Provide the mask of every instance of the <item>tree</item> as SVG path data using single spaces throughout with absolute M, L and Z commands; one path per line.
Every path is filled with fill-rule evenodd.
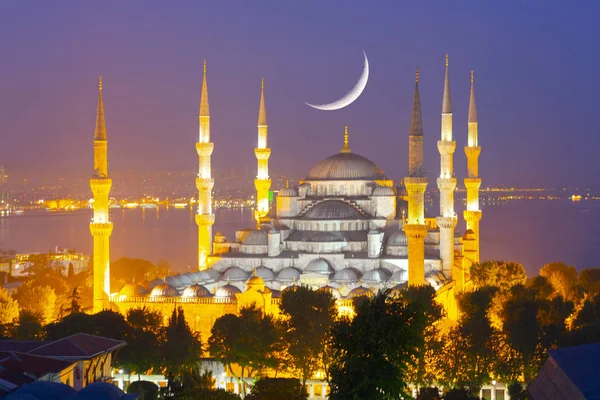
M 129 327 L 123 315 L 117 312 L 105 310 L 91 315 L 80 313 L 69 314 L 62 319 L 46 326 L 46 334 L 48 340 L 57 340 L 80 332 L 114 339 L 127 341 L 128 335 Z
M 158 398 L 159 387 L 155 383 L 148 381 L 143 381 L 139 380 L 131 383 L 127 388 L 127 394 L 138 394 L 137 400 L 157 400 Z
M 14 323 L 18 319 L 19 315 L 19 308 L 18 304 L 8 293 L 5 289 L 0 287 L 0 324 L 5 326 Z
M 582 294 L 587 296 L 592 297 L 599 293 L 600 293 L 600 268 L 587 268 L 582 270 L 579 274 L 577 285 Z
M 247 400 L 305 400 L 309 397 L 305 387 L 298 379 L 292 378 L 261 378 L 255 382 L 249 395 L 244 398 Z
M 164 340 L 161 345 L 160 352 L 161 352 L 162 364 L 165 373 L 172 373 L 178 375 L 183 371 L 193 368 L 197 363 L 201 355 L 202 349 L 199 335 L 191 330 L 185 319 L 183 308 L 180 306 L 174 308 L 172 314 L 164 331 Z
M 470 277 L 476 287 L 492 286 L 498 288 L 500 292 L 508 292 L 514 286 L 520 284 L 525 284 L 527 277 L 524 267 L 520 264 L 515 262 L 497 261 L 487 261 L 473 264 L 470 269 Z
M 162 334 L 160 323 L 162 319 L 162 313 L 143 307 L 128 310 L 126 319 L 130 329 L 128 331 L 128 346 L 121 351 L 119 359 L 120 363 L 126 367 L 129 372 L 138 374 L 138 380 L 140 379 L 140 375 L 149 371 L 159 371 L 161 366 L 161 354 L 159 350 L 161 345 L 160 341 Z
M 56 297 L 54 290 L 48 286 L 40 286 L 38 281 L 28 280 L 18 288 L 13 297 L 18 302 L 21 309 L 34 315 L 37 317 L 41 324 L 44 324 L 53 320 L 55 315 Z
M 81 301 L 81 297 L 79 294 L 78 288 L 79 287 L 75 286 L 70 296 L 67 297 L 67 300 L 70 301 L 70 306 L 64 309 L 63 312 L 67 315 L 75 313 L 79 313 L 82 312 Z
M 307 380 L 312 377 L 317 370 L 324 369 L 323 357 L 328 335 L 337 315 L 335 299 L 330 291 L 319 290 L 315 291 L 301 285 L 293 290 L 287 290 L 282 293 L 280 308 L 283 317 L 284 339 L 287 345 L 287 351 L 289 355 L 292 369 L 298 371 L 303 387 Z
M 253 305 L 240 310 L 240 315 L 227 314 L 217 319 L 211 331 L 211 336 L 208 341 L 209 352 L 218 361 L 224 364 L 235 377 L 239 380 L 244 377 L 251 377 L 262 374 L 265 369 L 278 367 L 279 361 L 277 354 L 281 346 L 280 333 L 272 317 L 263 314 L 262 310 Z M 241 368 L 240 376 L 236 375 L 233 367 L 234 363 Z
M 399 298 L 403 300 L 416 309 L 424 317 L 424 327 L 416 339 L 417 343 L 416 351 L 412 357 L 412 361 L 409 363 L 408 378 L 411 383 L 419 387 L 424 386 L 426 387 L 434 384 L 438 373 L 436 370 L 435 362 L 437 355 L 441 351 L 442 343 L 440 339 L 440 332 L 438 328 L 438 322 L 444 317 L 444 311 L 442 306 L 435 300 L 436 292 L 432 286 L 428 285 L 410 286 L 398 293 Z
M 13 339 L 20 340 L 39 340 L 43 339 L 44 335 L 44 329 L 37 315 L 34 314 L 28 311 L 21 311 L 20 313 L 18 322 L 14 330 L 13 335 Z
M 70 280 L 74 278 L 75 274 L 74 269 L 74 267 L 71 261 L 68 266 L 67 279 L 68 280 Z
M 539 275 L 546 278 L 554 288 L 556 292 L 566 300 L 573 301 L 576 299 L 576 286 L 578 278 L 577 270 L 572 266 L 568 266 L 561 262 L 554 262 L 544 265 L 540 270 Z
M 330 400 L 383 400 L 403 398 L 411 398 L 407 391 L 407 377 L 408 365 L 416 353 L 427 319 L 420 306 L 402 299 L 389 297 L 387 292 L 381 292 L 372 299 L 366 299 L 356 304 L 356 315 L 353 320 L 341 319 L 334 325 L 333 333 L 336 353 L 336 360 L 330 368 Z

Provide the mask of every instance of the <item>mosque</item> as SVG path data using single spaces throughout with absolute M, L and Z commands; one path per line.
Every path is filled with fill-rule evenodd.
M 101 79 L 94 144 L 94 177 L 89 181 L 94 197 L 94 215 L 90 227 L 94 242 L 94 311 L 115 306 L 122 312 L 142 305 L 159 310 L 168 316 L 176 303 L 183 307 L 190 326 L 208 339 L 213 322 L 225 313 L 237 313 L 239 308 L 255 302 L 268 313 L 278 314 L 281 291 L 297 284 L 331 291 L 337 299 L 339 312 L 352 314 L 352 299 L 359 296 L 372 296 L 382 289 L 400 290 L 408 285 L 428 284 L 436 288 L 438 301 L 444 306 L 451 321 L 457 318 L 455 295 L 470 284 L 468 273 L 471 264 L 479 261 L 479 190 L 478 159 L 480 152 L 473 77 L 472 71 L 468 118 L 468 144 L 464 149 L 468 162 L 468 168 L 464 184 L 467 190 L 466 233 L 462 236 L 455 233 L 458 218 L 454 210 L 454 193 L 457 182 L 452 168 L 456 143 L 453 139 L 449 70 L 446 56 L 441 122 L 441 138 L 437 143 L 441 166 L 437 184 L 440 194 L 440 211 L 436 217 L 425 215 L 424 196 L 429 182 L 423 171 L 423 131 L 420 102 L 418 69 L 416 74 L 411 122 L 408 137 L 408 171 L 400 188 L 372 161 L 356 153 L 350 144 L 348 128 L 344 129 L 342 149 L 311 167 L 305 178 L 294 184 L 288 183 L 278 191 L 274 208 L 268 199 L 271 186 L 268 165 L 269 158 L 267 113 L 263 79 L 259 106 L 257 146 L 254 151 L 257 159 L 255 227 L 237 231 L 232 239 L 211 231 L 216 218 L 212 209 L 212 190 L 215 182 L 211 175 L 211 158 L 214 148 L 210 134 L 210 114 L 205 63 L 199 117 L 199 137 L 196 148 L 199 159 L 199 171 L 196 179 L 198 206 L 195 218 L 198 228 L 198 271 L 153 280 L 129 284 L 117 293 L 111 293 L 109 285 L 109 240 L 113 225 L 108 214 L 108 199 L 111 183 L 107 167 L 107 141 Z

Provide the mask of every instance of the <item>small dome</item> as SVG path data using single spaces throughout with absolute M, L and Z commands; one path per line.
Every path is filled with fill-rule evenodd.
M 292 187 L 285 187 L 281 189 L 280 189 L 277 195 L 279 197 L 297 197 L 298 195 L 298 193 L 296 189 Z
M 263 291 L 265 289 L 265 285 L 264 281 L 261 277 L 257 276 L 251 276 L 246 283 L 247 287 L 247 289 L 254 289 L 259 291 Z
M 357 281 L 359 280 L 360 272 L 353 268 L 345 268 L 335 273 L 332 279 L 334 281 L 346 281 L 344 282 L 353 281 Z
M 372 193 L 372 196 L 378 197 L 391 196 L 396 196 L 396 194 L 393 188 L 386 186 L 376 186 Z
M 242 241 L 243 246 L 244 245 L 262 245 L 267 246 L 268 242 L 267 232 L 263 230 L 251 230 Z
M 405 270 L 401 269 L 396 269 L 392 274 L 388 281 L 392 281 L 401 282 L 407 281 L 407 273 Z
M 146 295 L 149 292 L 144 287 L 138 284 L 127 284 L 120 290 L 119 295 L 123 296 L 132 297 L 137 297 Z
M 335 299 L 339 299 L 341 296 L 339 290 L 331 286 L 327 285 L 324 286 L 318 289 L 318 291 L 329 291 L 333 295 Z
M 201 271 L 200 272 L 208 274 L 213 279 L 217 279 L 221 276 L 221 272 L 215 270 L 211 268 L 208 268 L 208 269 Z
M 238 267 L 230 267 L 224 271 L 221 277 L 221 280 L 236 281 L 246 281 L 249 275 L 250 275 L 249 272 L 245 271 L 242 269 Z
M 347 296 L 349 298 L 355 298 L 364 296 L 365 297 L 372 297 L 375 295 L 374 294 L 370 289 L 363 286 L 358 286 L 350 291 Z
M 162 284 L 155 286 L 152 290 L 150 296 L 155 297 L 172 297 L 179 296 L 179 293 L 176 288 L 166 283 L 162 283 Z
M 183 297 L 190 298 L 199 298 L 212 297 L 211 293 L 207 288 L 203 286 L 198 284 L 193 284 L 195 285 L 188 286 L 183 292 Z
M 255 275 L 261 278 L 265 281 L 269 281 L 274 280 L 275 276 L 274 272 L 270 269 L 266 267 L 262 266 L 259 267 L 255 269 Z
M 304 219 L 319 220 L 330 220 L 353 219 L 360 219 L 364 217 L 359 211 L 349 204 L 343 201 L 337 200 L 328 200 L 316 204 L 305 213 L 303 217 Z
M 392 294 L 396 294 L 401 291 L 407 288 L 408 284 L 407 282 L 403 282 L 394 286 L 390 289 L 392 293 Z
M 375 269 L 369 270 L 364 273 L 362 277 L 363 281 L 376 282 L 385 282 L 390 278 L 391 274 L 390 272 L 385 269 L 381 268 L 377 268 Z
M 364 157 L 354 153 L 338 153 L 323 160 L 316 164 L 310 171 L 306 180 L 380 180 L 385 179 L 383 171 L 376 166 L 373 162 Z
M 202 282 L 207 282 L 215 280 L 215 279 L 211 274 L 207 272 L 209 270 L 205 270 L 203 271 L 196 271 L 190 274 L 190 278 L 191 278 L 193 283 Z
M 87 385 L 77 393 L 66 398 L 76 400 L 82 399 L 89 400 L 121 400 L 131 398 L 115 385 L 111 383 L 98 381 Z
M 277 280 L 282 281 L 293 281 L 294 279 L 298 280 L 300 278 L 301 272 L 297 269 L 293 267 L 288 267 L 281 270 L 280 270 L 277 276 Z
M 468 229 L 465 233 L 463 237 L 466 240 L 475 240 L 475 234 L 473 230 L 469 229 Z
M 322 258 L 317 258 L 319 259 L 314 259 L 309 262 L 305 268 L 303 272 L 310 272 L 324 274 L 329 274 L 335 271 L 333 267 L 331 266 L 330 262 Z
M 159 285 L 164 283 L 164 281 L 162 279 L 156 278 L 149 282 L 148 281 L 148 285 L 147 290 L 151 290 L 155 287 Z
M 183 287 L 188 286 L 196 282 L 192 278 L 192 273 L 187 273 L 185 274 L 180 274 L 172 276 L 166 278 L 166 283 L 172 286 L 177 287 Z
M 388 238 L 387 245 L 390 246 L 408 246 L 408 240 L 404 231 L 398 231 L 394 233 Z
M 235 298 L 235 294 L 240 293 L 241 293 L 241 290 L 235 286 L 228 284 L 225 285 L 220 287 L 216 290 L 215 297 L 222 298 Z

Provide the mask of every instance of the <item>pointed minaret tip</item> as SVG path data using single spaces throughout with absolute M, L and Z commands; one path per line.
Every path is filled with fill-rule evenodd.
M 260 126 L 266 126 L 267 124 L 267 120 L 266 109 L 264 91 L 264 76 L 261 81 L 261 96 L 259 109 L 258 124 Z
M 421 115 L 420 99 L 419 88 L 418 84 L 419 78 L 419 71 L 417 67 L 416 72 L 416 78 L 414 94 L 413 101 L 413 105 L 410 125 L 409 136 L 423 136 L 422 113 Z
M 448 55 L 447 53 L 445 59 L 445 63 L 446 69 L 445 74 L 444 91 L 443 96 L 442 113 L 452 113 L 452 109 L 450 91 L 449 69 L 448 66 Z
M 102 92 L 103 94 L 103 84 L 102 75 L 99 78 L 99 86 L 98 103 L 96 123 L 94 137 L 95 140 L 107 140 L 106 132 L 106 128 L 104 112 L 103 99 Z
M 415 75 L 415 82 L 418 83 L 419 81 L 419 69 L 417 65 Z
M 469 107 L 468 116 L 468 121 L 469 123 L 474 122 L 478 122 L 477 119 L 476 103 L 475 99 L 474 80 L 474 72 L 472 69 L 470 78 L 471 82 L 470 95 Z
M 203 71 L 203 77 L 201 93 L 200 110 L 199 116 L 204 117 L 210 116 L 209 105 L 208 95 L 207 82 L 207 67 L 206 60 L 204 60 Z
M 344 144 L 342 150 L 341 148 L 341 153 L 351 153 L 351 149 L 349 147 L 349 140 L 348 127 L 349 126 L 345 125 L 344 130 Z

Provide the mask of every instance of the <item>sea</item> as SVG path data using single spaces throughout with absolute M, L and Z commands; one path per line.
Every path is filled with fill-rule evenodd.
M 580 269 L 600 266 L 600 201 L 586 200 L 574 202 L 567 199 L 545 200 L 532 200 L 522 199 L 482 207 L 483 215 L 480 225 L 481 237 L 481 259 L 515 261 L 523 264 L 530 276 L 536 275 L 540 267 L 549 262 L 563 262 Z M 114 227 L 110 245 L 112 261 L 122 257 L 145 258 L 155 263 L 166 259 L 173 270 L 183 272 L 193 269 L 196 261 L 197 237 L 197 227 L 194 220 L 194 210 L 190 208 L 160 208 L 153 209 L 111 209 L 111 217 Z M 92 240 L 89 229 L 92 211 L 88 209 L 70 212 L 57 212 L 35 211 L 0 218 L 0 250 L 14 250 L 19 253 L 46 252 L 57 247 L 72 249 L 88 255 L 92 254 Z M 254 227 L 253 210 L 247 209 L 217 209 L 213 232 L 223 232 L 228 239 L 233 239 L 235 230 Z M 459 212 L 458 232 L 465 230 L 462 212 Z

